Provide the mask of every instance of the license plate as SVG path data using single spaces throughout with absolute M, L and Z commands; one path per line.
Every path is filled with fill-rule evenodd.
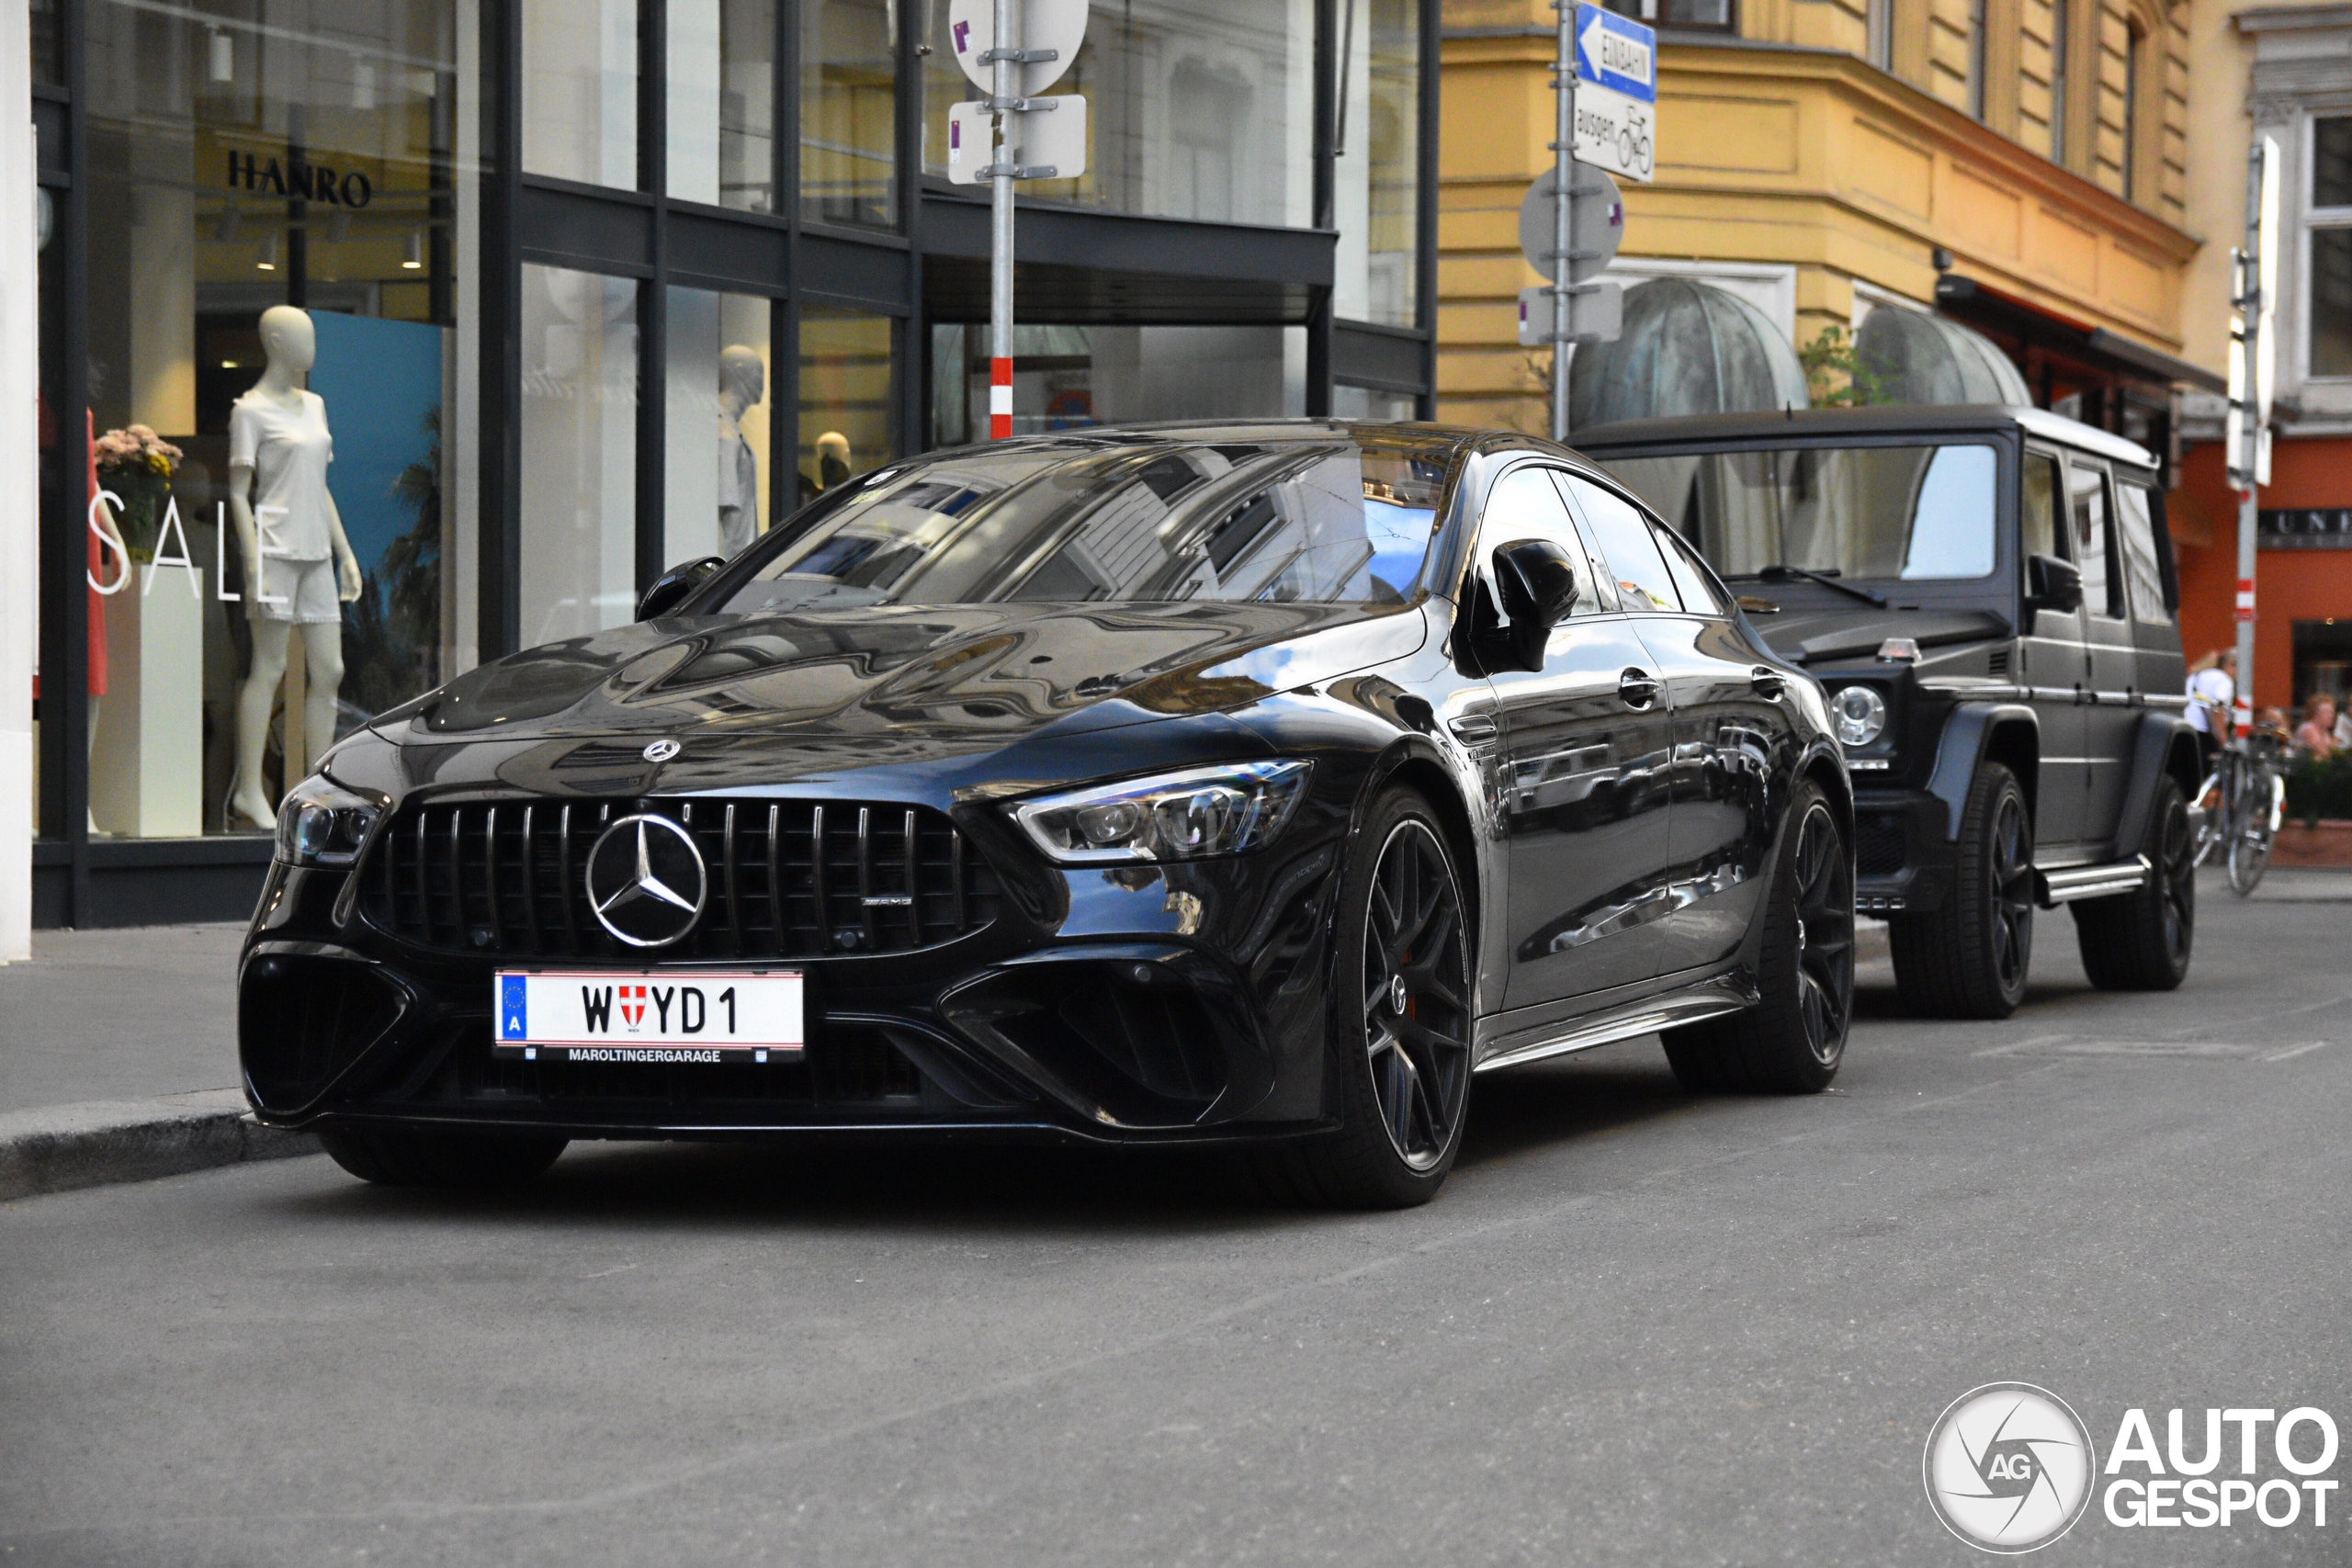
M 805 1050 L 804 977 L 798 971 L 504 971 L 495 976 L 493 1055 L 513 1059 L 637 1064 L 798 1061 Z

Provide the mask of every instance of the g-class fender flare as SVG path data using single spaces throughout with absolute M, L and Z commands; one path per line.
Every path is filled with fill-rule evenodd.
M 2194 798 L 2199 783 L 2199 756 L 2195 730 L 2177 713 L 2150 712 L 2142 716 L 2134 739 L 2130 782 L 2115 840 L 2116 853 L 2127 856 L 2143 842 L 2159 780 L 2168 774 L 2180 782 L 2184 794 Z
M 2038 801 L 2039 722 L 2031 707 L 2019 704 L 1963 702 L 1955 706 L 1945 721 L 1928 788 L 1946 807 L 1945 837 L 1949 842 L 1957 840 L 1971 785 L 1982 763 L 1989 758 L 2007 763 L 2018 775 L 2030 811 Z

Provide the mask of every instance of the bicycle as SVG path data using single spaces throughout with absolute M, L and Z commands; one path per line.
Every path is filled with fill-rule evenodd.
M 2267 730 L 2258 730 L 2245 739 L 2227 742 L 2217 757 L 2215 768 L 2200 786 L 2197 798 L 2200 805 L 2218 796 L 2218 807 L 2208 808 L 2199 828 L 2194 863 L 2201 866 L 2217 849 L 2222 849 L 2230 886 L 2240 898 L 2250 896 L 2263 877 L 2284 811 L 2283 739 Z M 2209 709 L 2215 726 L 2227 726 L 2225 710 Z

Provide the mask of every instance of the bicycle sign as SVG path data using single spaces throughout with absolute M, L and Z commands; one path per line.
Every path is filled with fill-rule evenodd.
M 1575 100 L 1574 154 L 1577 159 L 1620 176 L 1645 183 L 1655 181 L 1655 110 L 1654 106 L 1587 82 L 1579 82 Z
M 1578 5 L 1576 25 L 1576 63 L 1579 87 L 1595 86 L 1652 105 L 1656 102 L 1656 34 L 1653 28 L 1593 5 Z

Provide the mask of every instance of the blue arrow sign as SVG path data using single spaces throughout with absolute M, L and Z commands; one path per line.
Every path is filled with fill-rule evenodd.
M 1653 28 L 1591 4 L 1578 5 L 1576 27 L 1576 62 L 1578 79 L 1648 104 L 1656 104 L 1657 35 Z

